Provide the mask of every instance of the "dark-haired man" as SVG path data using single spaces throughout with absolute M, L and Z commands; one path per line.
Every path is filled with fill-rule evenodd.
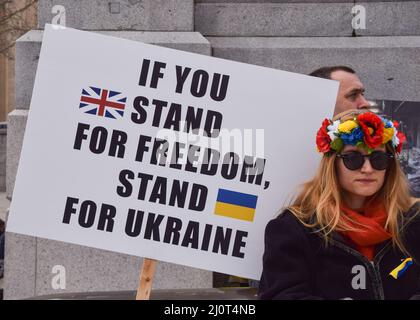
M 309 75 L 317 77 L 339 81 L 340 84 L 335 107 L 334 115 L 344 112 L 351 109 L 359 109 L 368 108 L 371 106 L 364 96 L 365 88 L 354 70 L 346 66 L 332 66 L 330 67 L 322 67 L 310 73 Z

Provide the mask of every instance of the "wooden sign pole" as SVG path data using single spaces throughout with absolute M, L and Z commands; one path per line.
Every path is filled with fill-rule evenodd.
M 137 288 L 136 300 L 149 300 L 150 295 L 153 281 L 154 274 L 156 269 L 157 261 L 152 259 L 144 258 L 140 276 L 138 290 Z

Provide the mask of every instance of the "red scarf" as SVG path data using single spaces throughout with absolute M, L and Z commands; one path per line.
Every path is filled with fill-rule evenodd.
M 387 218 L 387 213 L 384 206 L 380 201 L 375 201 L 377 202 L 370 203 L 358 212 L 349 208 L 343 203 L 340 207 L 343 213 L 352 220 L 357 222 L 348 221 L 350 226 L 358 230 L 359 231 L 347 231 L 341 232 L 349 241 L 354 248 L 371 261 L 373 260 L 375 253 L 375 245 L 391 238 L 391 234 L 384 229 Z

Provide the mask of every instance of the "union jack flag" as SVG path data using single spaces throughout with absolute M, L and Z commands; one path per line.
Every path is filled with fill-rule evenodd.
M 126 99 L 120 92 L 92 87 L 82 89 L 79 108 L 83 110 L 85 113 L 112 118 L 119 118 L 123 116 L 125 107 Z

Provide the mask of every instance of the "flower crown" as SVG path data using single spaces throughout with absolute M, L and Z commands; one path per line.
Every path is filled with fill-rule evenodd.
M 401 132 L 397 130 L 399 126 L 398 122 L 385 119 L 371 112 L 366 112 L 354 116 L 353 118 L 342 122 L 339 120 L 334 121 L 327 119 L 324 120 L 321 127 L 317 132 L 316 141 L 318 151 L 323 153 L 340 152 L 345 145 L 353 145 L 365 149 L 370 153 L 376 148 L 389 142 L 398 154 L 402 151 L 402 144 L 406 142 L 406 136 Z

